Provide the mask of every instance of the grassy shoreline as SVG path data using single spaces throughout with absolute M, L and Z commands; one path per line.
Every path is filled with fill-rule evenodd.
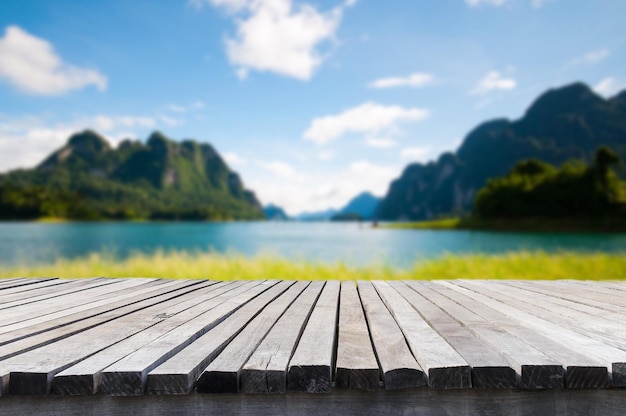
M 0 267 L 0 278 L 17 277 L 53 277 L 76 278 L 101 276 L 114 277 L 150 277 L 184 279 L 243 280 L 273 279 L 296 280 L 362 280 L 384 279 L 388 280 L 477 279 L 537 279 L 542 280 L 565 279 L 597 280 L 626 279 L 626 252 L 613 254 L 566 252 L 551 254 L 542 251 L 514 252 L 498 255 L 469 255 L 459 256 L 447 255 L 436 259 L 419 262 L 407 270 L 398 270 L 386 265 L 381 265 L 358 268 L 339 263 L 330 265 L 262 256 L 251 259 L 234 255 L 222 255 L 213 253 L 176 251 L 162 252 L 151 254 L 136 254 L 126 259 L 116 259 L 111 255 L 95 253 L 79 259 L 60 259 L 49 265 L 23 265 L 11 267 Z
M 380 226 L 384 228 L 395 229 L 449 230 L 505 231 L 532 232 L 586 233 L 626 233 L 626 218 L 596 219 L 554 219 L 532 218 L 514 220 L 502 219 L 488 220 L 472 218 L 447 218 L 443 219 L 425 221 L 389 223 Z

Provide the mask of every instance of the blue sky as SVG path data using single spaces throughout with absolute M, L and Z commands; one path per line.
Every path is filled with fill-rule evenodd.
M 497 117 L 519 118 L 535 97 L 547 89 L 581 80 L 606 97 L 626 87 L 626 1 L 620 0 L 169 0 L 49 1 L 0 1 L 0 171 L 37 165 L 48 153 L 61 146 L 72 132 L 92 127 L 115 143 L 125 137 L 144 139 L 155 129 L 175 139 L 193 138 L 212 143 L 263 202 L 280 204 L 290 213 L 341 206 L 360 191 L 369 190 L 381 196 L 409 162 L 434 160 L 442 152 L 455 150 L 466 134 L 480 122 Z

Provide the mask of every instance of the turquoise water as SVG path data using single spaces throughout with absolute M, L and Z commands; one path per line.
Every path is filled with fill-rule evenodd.
M 57 257 L 74 258 L 93 252 L 109 252 L 123 258 L 137 251 L 150 252 L 160 249 L 210 250 L 221 253 L 238 253 L 247 256 L 270 254 L 295 260 L 302 259 L 330 263 L 342 261 L 350 265 L 365 265 L 383 263 L 403 268 L 412 266 L 416 261 L 440 256 L 446 253 L 501 253 L 510 251 L 542 249 L 551 252 L 566 250 L 615 252 L 626 251 L 626 235 L 588 234 L 514 233 L 465 231 L 396 230 L 372 229 L 368 225 L 325 223 L 283 223 L 267 222 L 233 223 L 129 223 L 106 222 L 96 223 L 0 223 L 0 264 L 35 263 L 51 262 Z

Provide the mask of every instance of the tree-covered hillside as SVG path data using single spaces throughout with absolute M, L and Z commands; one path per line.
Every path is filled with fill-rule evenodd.
M 401 176 L 391 184 L 387 194 L 378 207 L 377 217 L 386 220 L 422 220 L 449 214 L 470 213 L 477 191 L 486 185 L 488 179 L 503 176 L 519 161 L 534 158 L 557 166 L 574 158 L 590 163 L 598 146 L 606 145 L 613 149 L 622 159 L 626 161 L 626 90 L 609 100 L 600 97 L 584 84 L 577 83 L 558 89 L 550 90 L 539 97 L 529 108 L 523 118 L 517 121 L 497 120 L 484 123 L 469 133 L 456 153 L 444 153 L 438 160 L 425 164 L 416 163 L 407 166 Z
M 588 165 L 579 161 L 567 162 L 559 169 L 547 163 L 533 159 L 520 162 L 504 177 L 489 180 L 487 186 L 478 192 L 473 213 L 477 218 L 492 219 L 548 218 L 599 218 L 622 217 L 626 215 L 626 201 L 622 200 L 622 185 L 612 168 L 621 165 L 621 159 L 612 151 L 604 146 L 597 151 L 592 163 Z
M 71 136 L 64 147 L 55 152 L 34 169 L 17 170 L 0 175 L 0 219 L 31 219 L 45 217 L 94 220 L 101 219 L 200 219 L 216 220 L 265 218 L 255 194 L 245 189 L 238 175 L 230 169 L 211 145 L 190 140 L 175 142 L 159 132 L 153 133 L 145 143 L 127 140 L 114 149 L 102 136 L 88 130 Z

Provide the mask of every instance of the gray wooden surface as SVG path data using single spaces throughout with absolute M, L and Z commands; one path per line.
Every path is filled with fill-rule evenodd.
M 538 414 L 555 408 L 575 414 L 611 413 L 617 400 L 626 405 L 626 287 L 626 283 L 581 281 L 389 281 L 329 282 L 257 281 L 252 282 L 172 281 L 161 279 L 0 279 L 0 410 L 10 413 L 27 413 L 39 406 L 41 414 L 65 413 L 68 409 L 85 409 L 88 403 L 114 412 L 120 402 L 112 396 L 143 396 L 127 401 L 157 413 L 183 412 L 190 402 L 197 409 L 218 411 L 221 403 L 237 403 L 249 413 L 268 411 L 308 413 L 315 406 L 331 411 L 338 402 L 362 413 L 388 413 L 388 400 L 416 395 L 429 398 L 423 408 L 437 415 L 436 396 L 458 404 L 454 411 L 441 404 L 441 414 L 479 412 L 487 390 Z M 10 396 L 59 396 L 51 402 L 42 397 L 22 402 Z M 491 400 L 493 414 L 512 409 Z M 278 393 L 281 400 L 249 393 Z M 379 400 L 380 405 L 361 406 L 363 400 Z M 414 414 L 410 400 L 402 413 Z M 203 402 L 202 393 L 218 393 Z M 531 401 L 521 405 L 519 398 Z
M 369 390 L 378 389 L 380 377 L 379 370 L 372 345 L 359 296 L 354 282 L 342 282 L 341 287 L 338 336 L 336 386 L 340 388 L 349 388 Z

